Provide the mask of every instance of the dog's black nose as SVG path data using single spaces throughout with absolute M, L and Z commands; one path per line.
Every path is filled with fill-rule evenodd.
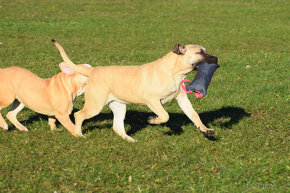
M 218 62 L 218 58 L 214 56 L 213 55 L 213 60 L 214 62 L 212 63 L 217 64 Z
M 218 58 L 214 56 L 208 55 L 209 56 L 205 57 L 205 62 L 207 62 L 209 64 L 217 64 L 218 60 Z
M 207 62 L 209 64 L 217 64 L 218 60 L 218 58 L 214 56 L 210 55 L 206 53 L 202 56 L 204 56 L 204 60 L 203 61 Z

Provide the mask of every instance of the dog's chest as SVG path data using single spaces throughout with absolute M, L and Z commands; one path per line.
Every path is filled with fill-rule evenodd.
M 169 102 L 174 99 L 175 99 L 178 94 L 180 90 L 180 85 L 182 81 L 185 77 L 186 76 L 178 76 L 174 78 L 173 79 L 173 80 L 169 86 L 169 89 L 166 95 L 162 98 L 161 97 L 161 101 L 163 104 Z
M 174 77 L 173 78 L 170 85 L 170 95 L 173 94 L 173 95 L 180 90 L 180 87 L 182 80 L 187 76 L 183 75 L 177 75 Z

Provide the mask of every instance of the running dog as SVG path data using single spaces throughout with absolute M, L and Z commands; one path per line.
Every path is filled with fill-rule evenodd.
M 173 47 L 172 51 L 156 61 L 137 66 L 99 66 L 92 68 L 76 65 L 69 59 L 61 45 L 54 40 L 52 40 L 58 49 L 64 61 L 70 68 L 79 73 L 89 77 L 85 93 L 85 103 L 83 109 L 75 113 L 76 126 L 73 135 L 78 136 L 82 136 L 81 127 L 83 121 L 99 114 L 105 105 L 108 104 L 114 115 L 113 122 L 113 128 L 116 133 L 124 139 L 130 142 L 134 142 L 134 139 L 126 134 L 124 126 L 124 121 L 126 110 L 126 104 L 131 103 L 136 104 L 147 105 L 158 117 L 149 117 L 149 123 L 154 124 L 159 124 L 167 122 L 169 118 L 168 114 L 164 109 L 162 105 L 174 99 L 176 99 L 180 107 L 197 128 L 206 135 L 210 136 L 214 135 L 214 130 L 206 127 L 200 119 L 198 114 L 193 108 L 185 92 L 181 87 L 181 83 L 188 73 L 197 68 L 199 63 L 203 61 L 210 63 L 217 63 L 218 58 L 214 56 L 209 55 L 204 47 L 197 45 L 189 45 L 185 46 L 181 44 L 177 44 Z
M 56 118 L 70 133 L 75 133 L 75 126 L 70 120 L 69 116 L 73 108 L 73 100 L 84 92 L 85 87 L 87 83 L 88 77 L 78 73 L 68 68 L 66 64 L 62 62 L 58 65 L 62 71 L 50 78 L 46 79 L 42 79 L 28 70 L 23 68 L 14 66 L 2 69 L 0 67 L 0 110 L 13 103 L 11 108 L 6 117 L 16 128 L 22 131 L 28 131 L 28 129 L 19 122 L 16 117 L 17 115 L 25 106 L 36 112 L 49 116 L 48 121 L 51 129 L 53 130 L 56 128 L 55 124 Z M 0 112 L 0 125 L 4 130 L 8 130 L 8 126 Z M 90 68 L 90 65 L 84 64 L 80 64 L 76 66 L 85 66 Z

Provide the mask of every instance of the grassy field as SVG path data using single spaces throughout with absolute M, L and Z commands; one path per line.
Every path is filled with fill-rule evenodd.
M 188 96 L 206 126 L 216 129 L 216 137 L 208 140 L 197 130 L 174 101 L 165 105 L 165 109 L 170 113 L 170 121 L 162 125 L 149 125 L 146 119 L 153 113 L 145 106 L 129 105 L 125 123 L 127 133 L 139 141 L 135 143 L 128 143 L 116 135 L 112 129 L 112 114 L 107 106 L 98 116 L 84 122 L 82 129 L 87 138 L 76 138 L 71 135 L 59 124 L 60 131 L 50 131 L 46 117 L 25 108 L 17 117 L 31 132 L 24 133 L 19 131 L 9 122 L 9 131 L 0 130 L 0 192 L 289 192 L 289 86 L 289 16 L 290 1 L 244 0 L 205 1 L 201 0 L 162 1 L 102 0 L 45 0 L 41 1 L 25 0 L 0 0 L 0 68 L 16 65 L 26 68 L 45 79 L 61 71 L 58 66 L 61 58 L 56 48 L 49 40 L 53 38 L 63 45 L 71 59 L 76 63 L 88 63 L 94 66 L 101 65 L 136 65 L 156 60 L 166 54 L 175 43 L 198 44 L 206 47 L 209 53 L 219 57 L 220 68 L 216 72 L 209 88 L 207 97 L 198 100 L 192 95 Z M 82 108 L 84 101 L 83 96 L 76 100 L 74 112 Z M 186 77 L 191 80 L 196 73 L 192 72 Z M 5 116 L 9 108 L 1 111 Z

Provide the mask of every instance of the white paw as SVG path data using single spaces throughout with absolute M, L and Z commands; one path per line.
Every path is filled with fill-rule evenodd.
M 132 142 L 133 143 L 138 141 L 136 140 L 131 137 L 127 135 L 123 137 L 123 138 L 129 142 Z
M 20 131 L 28 132 L 29 131 L 26 127 L 22 126 L 18 128 Z
M 0 126 L 1 127 L 5 130 L 8 130 L 8 124 L 6 122 L 5 124 Z
M 81 133 L 74 133 L 73 135 L 76 137 L 86 137 Z

